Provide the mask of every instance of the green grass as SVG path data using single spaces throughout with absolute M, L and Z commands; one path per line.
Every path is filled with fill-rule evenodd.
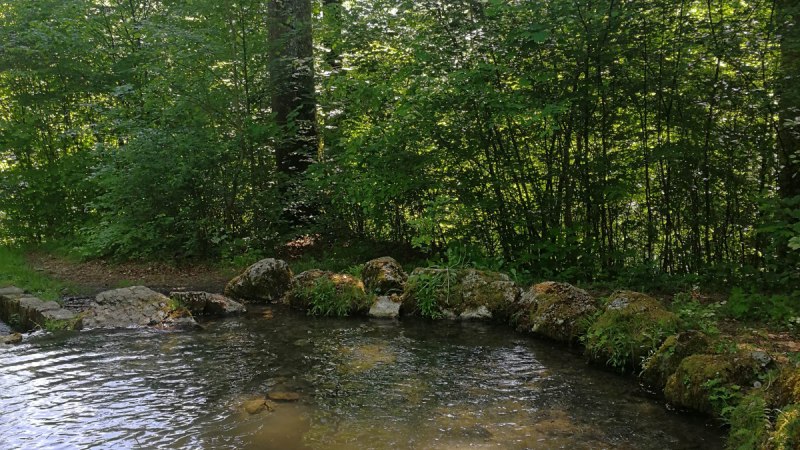
M 0 246 L 0 287 L 5 287 L 11 285 L 21 288 L 34 295 L 45 300 L 57 300 L 61 295 L 62 291 L 70 288 L 67 284 L 53 279 L 29 266 L 22 251 L 4 246 Z

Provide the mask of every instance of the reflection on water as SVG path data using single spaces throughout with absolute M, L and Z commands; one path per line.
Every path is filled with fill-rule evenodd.
M 721 449 L 721 433 L 713 426 L 669 412 L 661 404 L 640 396 L 633 381 L 587 367 L 583 361 L 562 349 L 497 328 L 476 324 L 385 323 L 354 320 L 315 320 L 275 308 L 271 321 L 258 316 L 207 323 L 205 331 L 194 333 L 164 333 L 129 331 L 108 334 L 88 332 L 30 338 L 21 346 L 0 348 L 0 447 L 6 449 L 69 448 L 343 449 L 392 448 L 459 449 L 465 448 L 550 449 L 554 448 L 587 449 Z M 276 402 L 261 412 L 250 414 L 242 407 L 247 400 L 276 391 L 301 394 L 298 402 Z

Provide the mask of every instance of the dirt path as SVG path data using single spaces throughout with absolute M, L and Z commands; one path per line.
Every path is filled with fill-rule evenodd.
M 216 293 L 221 293 L 232 274 L 214 267 L 199 266 L 176 267 L 161 263 L 112 263 L 101 261 L 75 262 L 53 255 L 41 253 L 28 254 L 28 262 L 33 268 L 70 285 L 69 295 L 90 296 L 106 290 L 133 285 L 144 285 L 158 291 L 166 292 L 174 290 L 199 290 Z

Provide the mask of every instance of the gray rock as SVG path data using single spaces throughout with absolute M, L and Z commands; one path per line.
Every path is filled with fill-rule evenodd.
M 222 316 L 234 314 L 245 313 L 247 309 L 242 304 L 222 295 L 203 292 L 172 292 L 169 297 L 179 302 L 184 306 L 189 309 L 193 316 Z
M 368 314 L 371 317 L 385 319 L 394 319 L 399 316 L 401 303 L 399 299 L 395 296 L 380 296 L 372 306 Z
M 518 310 L 514 317 L 514 322 L 519 330 L 529 332 L 558 341 L 569 343 L 575 343 L 586 331 L 589 325 L 589 320 L 598 310 L 597 300 L 585 291 L 566 283 L 550 282 L 544 282 L 533 286 L 522 295 L 518 303 Z
M 247 301 L 262 303 L 278 302 L 290 287 L 294 275 L 285 261 L 269 258 L 260 261 L 252 265 L 228 283 L 224 292 L 226 296 Z
M 187 309 L 180 307 L 163 295 L 142 286 L 134 286 L 105 292 L 98 294 L 91 306 L 85 313 L 83 320 L 83 326 L 90 329 L 99 328 L 107 329 L 149 327 L 153 327 L 165 329 L 188 328 L 198 326 Z
M 13 286 L 8 287 L 0 288 L 0 296 L 17 297 L 21 297 L 24 293 L 25 292 L 21 289 Z

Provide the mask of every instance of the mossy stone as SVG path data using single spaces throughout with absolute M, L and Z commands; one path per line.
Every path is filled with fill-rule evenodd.
M 674 373 L 684 358 L 695 354 L 707 352 L 711 342 L 705 334 L 697 331 L 687 331 L 668 337 L 655 353 L 647 359 L 643 365 L 643 369 L 640 375 L 640 379 L 647 387 L 661 391 L 665 386 L 670 376 Z

